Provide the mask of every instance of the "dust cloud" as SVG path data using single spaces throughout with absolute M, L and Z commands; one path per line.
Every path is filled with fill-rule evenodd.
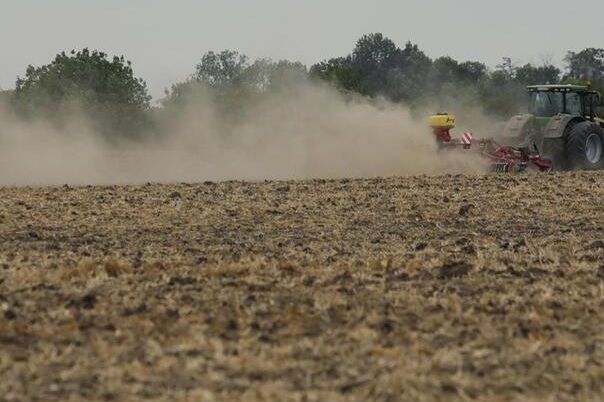
M 244 103 L 236 119 L 225 119 L 215 99 L 202 91 L 178 113 L 157 112 L 160 135 L 144 141 L 111 143 L 106 141 L 82 118 L 74 117 L 66 127 L 58 129 L 42 119 L 25 122 L 17 119 L 4 107 L 0 107 L 0 185 L 117 184 L 156 182 L 195 182 L 209 180 L 249 180 L 356 177 L 481 172 L 485 170 L 480 158 L 467 153 L 438 152 L 426 122 L 427 113 L 420 118 L 414 117 L 409 109 L 401 105 L 346 96 L 327 86 L 303 81 L 266 94 L 252 102 Z

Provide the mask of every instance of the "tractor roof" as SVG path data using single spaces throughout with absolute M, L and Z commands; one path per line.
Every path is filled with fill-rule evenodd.
M 579 85 L 567 85 L 569 84 L 562 85 L 560 84 L 556 85 L 552 85 L 549 84 L 545 85 L 535 85 L 527 86 L 527 90 L 533 92 L 549 92 L 547 91 L 556 92 L 595 92 L 589 88 L 591 87 Z

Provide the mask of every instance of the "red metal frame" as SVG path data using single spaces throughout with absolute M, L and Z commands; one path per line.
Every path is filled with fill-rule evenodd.
M 472 139 L 471 144 L 464 144 L 461 140 L 452 138 L 451 133 L 451 129 L 441 128 L 434 128 L 433 131 L 440 149 L 449 148 L 460 147 L 464 149 L 475 149 L 483 156 L 488 159 L 493 171 L 502 172 L 521 172 L 531 168 L 535 168 L 540 171 L 545 172 L 551 171 L 554 167 L 552 162 L 546 159 L 542 159 L 538 153 L 530 153 L 524 149 L 499 144 L 491 139 Z

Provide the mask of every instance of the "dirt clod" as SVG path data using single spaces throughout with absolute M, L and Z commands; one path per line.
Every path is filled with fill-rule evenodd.
M 17 316 L 16 312 L 13 310 L 9 309 L 5 311 L 4 312 L 4 317 L 5 319 L 11 321 L 9 320 L 13 320 L 18 317 Z
M 466 216 L 474 206 L 473 204 L 463 204 L 460 208 L 458 214 L 461 216 Z
M 415 250 L 418 251 L 424 250 L 429 245 L 425 242 L 420 242 L 415 245 Z
M 438 277 L 442 279 L 446 279 L 465 276 L 472 270 L 472 265 L 465 262 L 460 262 L 457 261 L 453 262 L 449 262 L 440 267 L 438 274 Z
M 89 310 L 94 308 L 97 301 L 96 295 L 92 294 L 86 294 L 86 295 L 80 298 L 74 299 L 69 303 L 69 306 L 71 306 L 82 309 Z

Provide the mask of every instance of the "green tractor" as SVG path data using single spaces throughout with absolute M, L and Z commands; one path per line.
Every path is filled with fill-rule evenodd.
M 536 85 L 527 87 L 530 96 L 529 113 L 515 116 L 508 121 L 498 139 L 501 143 L 537 154 L 543 159 L 551 161 L 555 170 L 580 169 L 599 169 L 604 168 L 604 120 L 596 116 L 596 107 L 600 104 L 601 98 L 599 93 L 588 86 L 568 85 Z

